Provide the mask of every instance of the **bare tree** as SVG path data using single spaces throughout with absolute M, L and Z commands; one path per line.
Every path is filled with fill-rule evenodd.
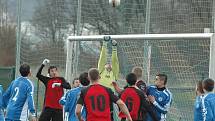
M 64 32 L 67 30 L 68 26 L 68 21 L 67 23 L 68 17 L 67 15 L 66 17 L 66 5 L 65 0 L 46 0 L 43 2 L 39 1 L 39 3 L 35 10 L 32 22 L 33 26 L 35 26 L 37 35 L 41 37 L 41 40 L 43 40 L 55 43 L 58 41 L 62 41 L 66 33 Z
M 15 58 L 16 46 L 16 27 L 14 26 L 9 25 L 7 26 L 1 26 L 0 29 L 0 51 L 1 49 L 0 54 L 0 58 L 1 56 L 0 62 L 0 66 L 11 66 L 15 65 L 15 60 L 16 56 Z

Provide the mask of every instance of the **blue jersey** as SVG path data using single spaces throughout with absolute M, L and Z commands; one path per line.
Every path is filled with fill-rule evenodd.
M 34 117 L 35 115 L 35 111 L 33 98 L 33 94 L 34 88 L 32 82 L 26 77 L 20 77 L 15 80 L 14 80 L 6 91 L 3 96 L 3 99 L 9 99 L 7 103 L 6 101 L 7 106 L 6 111 L 6 115 L 5 119 L 14 120 L 16 120 L 27 121 L 28 117 L 28 108 Z
M 215 121 L 215 104 L 214 102 L 215 98 L 215 94 L 211 92 L 206 94 L 205 94 L 202 99 L 202 106 L 203 110 L 202 108 L 203 114 L 203 121 Z
M 151 95 L 155 97 L 155 102 L 153 104 L 153 108 L 157 115 L 158 119 L 162 121 L 165 120 L 166 120 L 166 115 L 170 107 L 172 100 L 172 95 L 170 91 L 166 88 L 164 88 L 161 90 L 159 90 L 156 86 L 152 85 L 154 86 L 149 86 L 147 90 L 147 95 Z M 149 116 L 148 115 L 147 121 L 152 121 L 152 118 Z
M 68 112 L 69 114 L 69 120 L 67 121 L 78 121 L 78 118 L 76 117 L 75 110 L 77 102 L 78 98 L 79 99 L 81 91 L 83 87 L 77 87 L 73 89 L 72 89 L 66 93 L 66 95 L 61 98 L 60 103 L 60 104 L 64 105 L 65 112 Z M 85 108 L 83 108 L 82 112 L 82 116 L 85 120 L 86 115 L 86 111 Z
M 0 121 L 4 121 L 3 110 L 3 89 L 1 84 L 0 86 Z
M 194 108 L 194 121 L 203 121 L 202 108 L 202 96 L 197 96 L 195 101 Z

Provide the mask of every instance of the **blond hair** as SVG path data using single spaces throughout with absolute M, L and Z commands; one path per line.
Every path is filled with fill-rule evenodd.
M 133 73 L 137 76 L 137 80 L 138 79 L 142 78 L 143 73 L 142 75 L 143 71 L 142 67 L 135 66 L 137 67 L 133 67 L 132 72 Z

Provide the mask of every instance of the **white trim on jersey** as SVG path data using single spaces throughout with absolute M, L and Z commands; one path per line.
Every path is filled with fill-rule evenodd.
M 28 121 L 28 117 L 27 113 L 28 109 L 28 104 L 27 99 L 24 104 L 21 112 L 20 119 L 22 121 Z

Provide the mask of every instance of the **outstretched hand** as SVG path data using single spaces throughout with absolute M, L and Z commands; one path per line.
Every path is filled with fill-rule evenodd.
M 112 39 L 111 38 L 110 36 L 104 36 L 104 41 L 108 42 Z
M 50 61 L 49 59 L 44 59 L 42 63 L 43 65 L 47 65 Z
M 112 46 L 117 46 L 117 41 L 116 40 L 112 40 Z

